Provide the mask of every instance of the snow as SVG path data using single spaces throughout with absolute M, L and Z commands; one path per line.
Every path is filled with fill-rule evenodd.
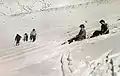
M 115 76 L 119 76 L 120 68 L 119 63 L 120 57 L 119 57 L 120 29 L 120 9 L 119 11 L 120 5 L 119 6 L 120 2 L 119 0 L 103 0 L 102 2 L 99 0 L 85 0 L 81 1 L 75 0 L 77 1 L 70 0 L 54 1 L 56 0 L 48 1 L 46 0 L 42 2 L 38 2 L 34 0 L 28 1 L 24 1 L 20 0 L 22 1 L 14 1 L 10 3 L 7 1 L 3 1 L 3 4 L 1 4 L 0 9 L 1 9 L 0 13 L 0 36 L 1 34 L 0 43 L 1 41 L 0 48 L 0 76 L 111 76 L 112 72 L 114 72 L 110 70 L 113 66 L 114 68 Z M 105 19 L 108 24 L 109 24 L 110 34 L 97 37 L 90 39 L 86 39 L 82 41 L 78 42 L 74 42 L 70 44 L 61 45 L 61 43 L 74 36 L 79 32 L 79 26 L 81 23 L 85 23 L 86 28 L 87 32 L 87 36 L 90 36 L 93 32 L 95 30 L 100 28 L 99 20 L 101 19 Z M 20 46 L 15 46 L 14 38 L 17 33 L 19 33 L 22 37 L 26 31 L 29 35 L 33 28 L 35 28 L 37 32 L 37 39 L 38 40 L 33 43 L 29 41 L 25 43 L 21 40 Z M 108 56 L 108 62 L 106 63 L 105 64 L 106 56 Z M 112 59 L 114 63 L 114 65 L 110 64 L 111 60 Z M 45 3 L 50 5 L 51 6 L 46 6 L 44 5 Z M 111 71 L 109 72 L 105 72 L 106 70 Z

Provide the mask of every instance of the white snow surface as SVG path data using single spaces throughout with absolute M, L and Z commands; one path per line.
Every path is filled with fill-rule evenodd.
M 76 2 L 71 0 L 65 1 L 65 2 L 62 0 L 61 3 L 55 3 L 58 1 L 46 1 L 46 0 L 41 3 L 37 2 L 33 0 L 33 2 L 28 2 L 29 5 L 26 5 L 27 1 L 22 3 L 26 3 L 25 5 L 21 3 L 16 0 L 17 2 L 10 3 L 6 0 L 6 1 L 2 0 L 4 1 L 1 1 L 0 12 L 0 43 L 1 41 L 0 48 L 0 76 L 112 76 L 111 66 L 114 66 L 114 72 L 115 76 L 119 76 L 120 74 L 120 56 L 119 52 L 120 46 L 119 48 L 120 40 L 120 1 L 118 0 L 88 0 L 80 1 L 76 0 Z M 70 44 L 60 45 L 65 41 L 73 37 L 79 32 L 79 26 L 81 23 L 85 23 L 86 28 L 87 32 L 87 36 L 90 36 L 96 29 L 100 29 L 99 19 L 105 19 L 109 26 L 110 32 L 110 34 L 97 37 L 90 39 L 86 39 L 82 41 L 78 42 L 74 42 Z M 14 40 L 15 36 L 17 33 L 23 36 L 25 32 L 30 33 L 33 28 L 35 28 L 37 32 L 37 40 L 33 43 L 29 41 L 25 43 L 21 40 L 20 46 L 15 46 L 15 42 Z M 108 61 L 106 64 L 105 61 L 106 57 L 108 54 Z M 109 64 L 111 59 L 113 60 L 113 65 Z M 47 6 L 45 5 L 43 4 L 47 4 Z M 87 21 L 87 23 L 84 22 Z M 35 2 L 34 4 L 32 3 Z M 107 71 L 109 72 L 104 72 Z

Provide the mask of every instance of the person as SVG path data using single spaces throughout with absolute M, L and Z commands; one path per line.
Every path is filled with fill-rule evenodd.
M 33 29 L 30 34 L 30 39 L 33 43 L 36 39 L 36 34 L 37 36 L 36 32 L 36 31 L 37 30 Z
M 101 26 L 101 30 L 96 30 L 90 38 L 92 38 L 100 35 L 109 34 L 109 31 L 108 24 L 103 20 L 98 21 L 100 22 Z
M 86 32 L 84 24 L 81 24 L 79 27 L 81 28 L 79 33 L 77 33 L 79 34 L 75 36 L 77 37 L 74 37 L 68 40 L 69 44 L 74 41 L 80 41 L 84 39 L 86 39 Z
M 28 41 L 28 34 L 26 32 L 24 35 L 24 40 L 23 38 L 24 42 Z
M 106 24 L 104 20 L 100 20 L 101 26 L 101 34 L 109 34 L 108 24 L 107 23 Z
M 20 45 L 20 43 L 21 37 L 18 33 L 15 38 L 16 44 L 16 46 Z

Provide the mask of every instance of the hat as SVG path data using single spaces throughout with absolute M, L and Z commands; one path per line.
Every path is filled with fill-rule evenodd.
M 32 30 L 35 31 L 35 29 Z
M 85 28 L 84 24 L 82 24 L 78 27 L 82 28 L 81 27 Z
M 105 21 L 103 20 L 98 21 L 101 23 L 104 22 L 105 24 Z

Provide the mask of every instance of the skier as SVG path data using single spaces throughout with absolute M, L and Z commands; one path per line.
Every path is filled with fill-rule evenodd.
M 72 40 L 76 41 L 80 41 L 84 39 L 86 39 L 86 32 L 84 24 L 81 24 L 79 27 L 81 28 L 79 33 L 77 33 L 79 34 L 75 36 L 77 37 L 73 37 L 73 38 L 68 40 L 69 44 L 72 42 L 74 41 Z
M 104 20 L 100 20 L 101 26 L 101 33 L 104 34 L 109 34 L 108 24 L 107 23 L 106 24 Z
M 108 24 L 107 23 L 106 24 L 104 20 L 100 20 L 101 28 L 101 30 L 96 30 L 90 38 L 91 38 L 101 35 L 105 34 L 109 34 Z
M 15 38 L 16 44 L 17 47 L 20 43 L 21 37 L 18 33 Z
M 37 36 L 36 32 L 36 31 L 37 30 L 33 29 L 30 34 L 30 39 L 33 43 L 36 39 L 36 34 Z
M 28 41 L 28 34 L 26 32 L 24 35 L 24 40 L 23 38 L 24 42 Z

